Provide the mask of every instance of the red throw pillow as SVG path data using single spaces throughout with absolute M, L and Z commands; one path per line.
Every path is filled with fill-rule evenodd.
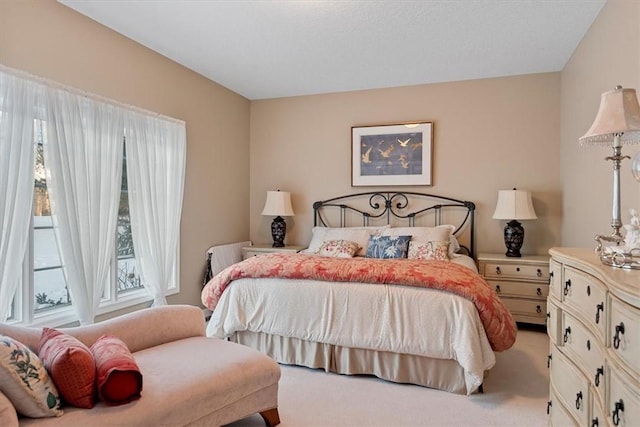
M 70 405 L 82 408 L 93 408 L 95 401 L 95 385 L 96 371 L 94 358 L 89 348 L 76 338 L 54 329 L 43 328 L 39 346 L 38 354 L 64 401 Z
M 126 344 L 115 336 L 103 335 L 89 348 L 95 357 L 97 372 L 97 387 L 99 398 L 109 405 L 118 405 L 127 403 L 140 397 L 142 389 L 142 374 Z

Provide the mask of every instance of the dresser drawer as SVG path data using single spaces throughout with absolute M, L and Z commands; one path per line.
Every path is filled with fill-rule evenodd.
M 557 427 L 568 427 L 573 426 L 578 427 L 578 423 L 574 420 L 568 411 L 561 403 L 557 395 L 553 386 L 549 389 L 551 390 L 550 397 L 548 405 L 548 412 L 550 416 L 549 422 L 550 426 Z M 601 424 L 599 425 L 603 426 L 606 424 Z
M 550 262 L 549 293 L 560 302 L 562 299 L 562 283 L 563 279 L 562 274 L 562 264 L 559 263 L 552 259 Z
M 604 427 L 608 425 L 606 415 L 601 403 L 596 397 L 592 395 L 591 408 L 590 420 L 588 425 L 594 427 Z
M 508 263 L 488 262 L 485 264 L 484 275 L 485 278 L 506 278 L 528 280 L 535 280 L 547 283 L 549 275 L 549 269 L 548 265 L 532 265 Z
M 550 338 L 551 344 L 558 346 L 562 345 L 560 340 L 562 337 L 561 328 L 562 326 L 561 309 L 557 306 L 552 298 L 548 298 L 547 303 L 547 317 L 546 321 L 547 327 L 547 332 Z
M 488 280 L 489 283 L 499 296 L 511 296 L 531 298 L 537 298 L 546 299 L 548 292 L 548 286 L 543 283 L 537 283 L 535 284 L 522 282 L 508 281 L 502 281 Z
M 564 270 L 564 281 L 562 285 L 562 300 L 569 306 L 573 308 L 577 316 L 590 325 L 597 331 L 599 339 L 604 340 L 607 293 L 605 286 L 597 279 L 589 275 L 568 267 Z
M 565 354 L 569 355 L 579 369 L 581 369 L 597 390 L 602 399 L 604 396 L 604 380 L 602 376 L 604 373 L 604 368 L 605 350 L 599 340 L 590 332 L 585 327 L 581 322 L 568 313 L 563 312 L 562 343 L 565 349 Z
M 556 389 L 559 399 L 572 415 L 578 420 L 580 425 L 586 425 L 588 420 L 588 404 L 590 401 L 589 382 L 559 350 L 554 347 L 551 353 L 550 372 L 551 384 Z
M 638 382 L 622 375 L 615 369 L 608 369 L 609 385 L 609 395 L 607 403 L 607 410 L 610 424 L 619 427 L 636 427 L 640 425 L 640 386 Z
M 612 296 L 611 297 L 611 319 L 609 335 L 609 344 L 612 349 L 635 374 L 640 377 L 640 312 L 636 309 Z

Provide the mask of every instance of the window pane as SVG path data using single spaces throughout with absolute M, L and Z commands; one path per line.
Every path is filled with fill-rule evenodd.
M 35 312 L 45 309 L 56 307 L 67 306 L 71 303 L 66 284 L 61 268 L 44 270 L 34 272 L 34 284 Z
M 33 255 L 35 312 L 53 307 L 68 306 L 71 302 L 62 268 L 61 259 L 56 242 L 51 214 L 46 178 L 43 146 L 46 141 L 46 128 L 41 120 L 34 120 L 35 146 L 35 162 L 34 169 L 35 173 L 33 213 Z
M 120 293 L 132 290 L 139 289 L 143 287 L 139 273 L 139 269 L 135 257 L 129 211 L 128 188 L 126 153 L 126 143 L 125 141 L 122 169 L 121 193 L 118 216 L 117 231 L 117 292 Z
M 118 293 L 139 289 L 143 287 L 140 276 L 138 273 L 139 269 L 135 258 L 124 258 L 122 259 L 118 259 L 118 266 L 117 289 Z
M 50 217 L 34 217 L 34 269 L 38 270 L 39 269 L 51 267 L 61 267 L 61 262 L 57 246 L 53 228 L 39 228 L 37 224 L 39 219 L 48 219 L 50 222 Z

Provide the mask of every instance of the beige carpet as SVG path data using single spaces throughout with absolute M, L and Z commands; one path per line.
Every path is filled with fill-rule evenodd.
M 548 397 L 548 381 L 547 358 L 549 343 L 547 335 L 542 331 L 520 328 L 516 344 L 506 352 L 496 354 L 497 362 L 485 381 L 483 394 L 461 396 L 418 386 L 395 384 L 372 377 L 339 375 L 300 367 L 282 366 L 279 396 L 279 409 L 282 427 L 315 426 L 329 427 L 336 426 L 364 427 L 375 426 L 532 426 L 548 426 L 546 408 Z M 264 426 L 262 419 L 258 414 L 230 425 L 234 427 Z

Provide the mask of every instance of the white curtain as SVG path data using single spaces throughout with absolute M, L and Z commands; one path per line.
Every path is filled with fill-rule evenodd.
M 165 305 L 167 292 L 170 286 L 174 268 L 177 268 L 178 240 L 183 197 L 186 151 L 186 133 L 184 123 L 130 111 L 127 116 L 126 133 L 126 146 L 129 202 L 133 242 L 135 252 L 143 282 L 154 299 L 153 305 Z
M 53 220 L 62 260 L 63 268 L 73 303 L 81 324 L 93 323 L 108 277 L 111 261 L 115 252 L 115 237 L 120 194 L 124 131 L 124 116 L 121 108 L 55 88 L 47 88 L 47 124 L 48 140 L 45 144 L 45 164 L 48 175 L 48 186 Z
M 10 313 L 11 305 L 17 288 L 21 281 L 24 257 L 29 237 L 29 229 L 31 220 L 34 182 L 34 120 L 36 99 L 40 90 L 40 85 L 11 75 L 0 69 L 0 322 L 4 322 Z

